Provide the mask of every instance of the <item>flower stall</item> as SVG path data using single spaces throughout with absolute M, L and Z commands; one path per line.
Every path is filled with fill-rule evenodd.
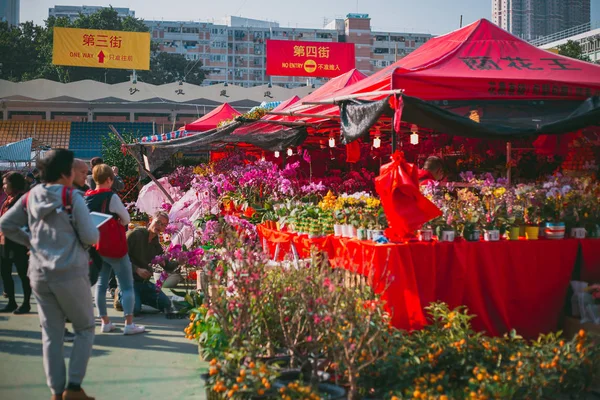
M 540 183 L 510 187 L 489 175 L 462 174 L 463 185 L 429 185 L 421 188 L 425 197 L 441 211 L 441 215 L 401 240 L 388 234 L 390 227 L 380 199 L 374 192 L 372 174 L 359 170 L 317 181 L 300 177 L 296 162 L 281 169 L 268 161 L 244 162 L 233 154 L 215 163 L 178 169 L 160 180 L 175 202 L 171 204 L 150 182 L 136 204 L 138 213 L 153 214 L 158 208 L 169 212 L 170 222 L 163 242 L 167 248 L 165 255 L 155 260 L 159 287 L 168 277 L 161 268 L 172 262 L 178 265 L 176 272 L 198 289 L 185 294 L 184 309 L 191 316 L 185 337 L 198 342 L 201 356 L 211 363 L 205 379 L 210 396 L 241 397 L 279 396 L 283 398 L 334 397 L 347 393 L 349 398 L 374 397 L 419 398 L 504 397 L 535 397 L 534 392 L 547 394 L 563 391 L 561 384 L 576 391 L 589 387 L 598 358 L 596 349 L 583 332 L 570 341 L 550 333 L 557 331 L 573 270 L 578 270 L 582 279 L 598 280 L 600 256 L 596 238 L 600 212 L 597 202 L 600 186 L 590 179 L 556 176 Z M 564 239 L 547 234 L 545 222 L 564 223 Z M 533 345 L 515 332 L 530 340 L 543 333 L 541 345 Z M 442 241 L 443 232 L 454 232 L 454 241 Z M 585 228 L 585 238 L 579 237 L 578 228 Z M 527 230 L 536 227 L 537 236 Z
M 498 177 L 500 170 L 513 178 L 514 169 L 537 163 L 537 158 L 512 159 L 512 143 L 507 146 L 508 161 L 498 171 L 486 164 L 486 174 L 476 175 L 468 171 L 468 165 L 483 166 L 493 154 L 459 151 L 456 173 L 461 172 L 460 182 L 419 186 L 416 166 L 407 163 L 395 146 L 421 146 L 420 132 L 439 140 L 440 132 L 457 136 L 511 140 L 571 132 L 596 124 L 600 107 L 590 96 L 598 85 L 581 81 L 581 70 L 598 77 L 599 68 L 564 58 L 542 59 L 540 51 L 483 20 L 455 32 L 434 39 L 409 56 L 372 77 L 326 85 L 305 99 L 290 99 L 259 119 L 239 117 L 201 138 L 184 138 L 153 144 L 134 144 L 130 150 L 146 158 L 148 169 L 180 149 L 246 143 L 270 153 L 259 161 L 243 160 L 234 155 L 194 168 L 182 168 L 143 189 L 136 206 L 148 215 L 162 208 L 170 213 L 166 256 L 156 260 L 157 271 L 176 261 L 188 282 L 196 278 L 197 290 L 186 295 L 184 305 L 191 318 L 185 336 L 198 342 L 201 354 L 211 364 L 205 378 L 210 398 L 341 398 L 345 390 L 350 398 L 538 398 L 563 392 L 576 393 L 589 389 L 598 370 L 598 349 L 582 330 L 570 341 L 556 334 L 565 309 L 572 314 L 569 284 L 580 279 L 594 284 L 600 281 L 600 183 L 580 171 L 596 167 L 582 138 L 563 164 L 564 176 L 541 167 L 528 181 L 525 171 L 516 185 Z M 314 177 L 310 152 L 316 149 L 331 159 L 340 141 L 346 145 L 346 160 L 351 164 L 362 161 L 365 146 L 378 162 L 392 150 L 392 162 L 382 166 L 379 178 L 355 165 L 337 176 L 328 170 L 323 178 Z M 573 68 L 546 70 L 567 89 L 539 85 L 539 76 L 524 68 L 486 68 L 477 51 L 489 51 L 503 60 L 527 53 L 537 62 L 569 63 Z M 301 162 L 309 164 L 309 174 L 300 173 Z M 532 123 L 538 115 L 544 118 L 543 124 Z M 264 158 L 282 162 L 282 168 Z M 344 388 L 341 394 L 328 384 Z M 443 77 L 435 72 L 443 64 Z

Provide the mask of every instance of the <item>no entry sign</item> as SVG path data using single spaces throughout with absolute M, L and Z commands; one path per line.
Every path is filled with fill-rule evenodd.
M 355 49 L 353 43 L 322 42 L 290 41 L 279 40 L 268 40 L 266 44 L 267 48 L 267 76 L 299 76 L 332 78 L 338 76 L 355 68 Z

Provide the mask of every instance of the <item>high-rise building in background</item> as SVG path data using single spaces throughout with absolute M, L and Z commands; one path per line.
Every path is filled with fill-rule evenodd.
M 72 6 L 56 5 L 49 9 L 49 16 L 60 17 L 64 17 L 68 18 L 72 21 L 78 18 L 80 14 L 88 16 L 104 8 L 109 8 L 102 6 Z M 113 8 L 120 17 L 126 17 L 128 16 L 135 17 L 135 12 L 127 8 Z
M 494 23 L 512 33 L 526 40 L 532 40 L 582 25 L 590 23 L 591 13 L 591 0 L 492 0 L 492 19 Z
M 189 60 L 201 62 L 209 74 L 204 84 L 228 83 L 248 87 L 271 83 L 291 88 L 310 84 L 319 85 L 324 82 L 319 79 L 308 80 L 304 77 L 270 77 L 266 75 L 266 48 L 265 41 L 271 39 L 328 42 L 349 42 L 355 44 L 356 68 L 368 75 L 388 66 L 413 51 L 434 36 L 429 34 L 401 32 L 380 32 L 371 30 L 371 21 L 368 14 L 348 14 L 345 19 L 335 19 L 324 24 L 322 29 L 281 27 L 277 22 L 251 19 L 232 16 L 228 17 L 221 23 L 189 21 L 165 21 L 151 20 L 145 21 L 151 33 L 152 40 L 159 44 L 161 51 L 183 55 Z M 74 20 L 81 14 L 89 15 L 103 8 L 98 6 L 56 6 L 49 9 L 49 16 L 64 17 Z M 121 17 L 135 16 L 135 12 L 127 8 L 114 8 Z
M 18 26 L 20 22 L 20 0 L 0 0 L 0 21 L 8 22 L 9 25 Z
M 371 20 L 367 14 L 348 14 L 345 19 L 336 19 L 329 22 L 321 29 L 280 27 L 278 23 L 237 17 L 229 17 L 221 24 L 205 22 L 157 21 L 145 21 L 151 32 L 153 41 L 158 42 L 162 51 L 180 54 L 191 60 L 200 60 L 210 74 L 205 81 L 206 85 L 225 82 L 248 87 L 270 83 L 290 87 L 305 86 L 308 79 L 300 77 L 267 77 L 266 69 L 265 41 L 271 39 L 328 42 L 346 42 L 355 43 L 356 68 L 368 75 L 388 66 L 416 49 L 431 38 L 431 34 L 392 32 L 378 32 L 371 29 Z M 311 84 L 319 85 L 322 81 L 314 79 Z

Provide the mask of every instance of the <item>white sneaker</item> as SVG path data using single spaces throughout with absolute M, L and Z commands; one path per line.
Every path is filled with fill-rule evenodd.
M 101 328 L 101 332 L 104 333 L 108 333 L 112 332 L 117 328 L 111 323 L 113 322 L 110 322 L 107 324 L 102 323 Z
M 133 323 L 130 325 L 125 325 L 123 333 L 125 334 L 123 335 L 131 335 L 140 334 L 145 332 L 145 326 L 139 325 L 135 325 L 137 324 Z

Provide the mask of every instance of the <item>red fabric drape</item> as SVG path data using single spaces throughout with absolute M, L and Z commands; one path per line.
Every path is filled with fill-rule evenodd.
M 587 240 L 583 240 L 581 243 L 582 267 L 580 280 L 593 283 L 600 283 L 600 243 L 596 240 L 591 239 Z
M 392 155 L 392 161 L 382 166 L 380 170 L 380 176 L 375 179 L 375 188 L 380 197 L 390 227 L 387 233 L 393 238 L 402 238 L 420 228 L 421 225 L 441 215 L 441 211 L 432 203 L 422 195 L 419 189 L 419 171 L 415 164 L 406 163 L 403 152 L 398 151 Z
M 301 257 L 306 257 L 313 246 L 328 253 L 331 263 L 334 267 L 347 269 L 366 277 L 374 289 L 382 295 L 392 316 L 392 325 L 402 329 L 419 329 L 426 324 L 425 306 L 434 301 L 444 301 L 451 307 L 465 305 L 476 317 L 473 321 L 474 329 L 493 335 L 501 335 L 513 329 L 526 338 L 534 338 L 540 333 L 556 331 L 565 302 L 567 290 L 580 248 L 584 259 L 582 274 L 590 281 L 600 278 L 600 241 L 592 239 L 552 241 L 548 240 L 524 241 L 429 243 L 389 244 L 385 245 L 331 236 L 315 239 L 288 233 L 274 232 L 259 225 L 259 234 L 266 239 L 273 256 L 276 239 L 280 241 L 280 260 L 285 256 L 282 250 L 294 243 Z M 280 240 L 289 240 L 284 245 Z

